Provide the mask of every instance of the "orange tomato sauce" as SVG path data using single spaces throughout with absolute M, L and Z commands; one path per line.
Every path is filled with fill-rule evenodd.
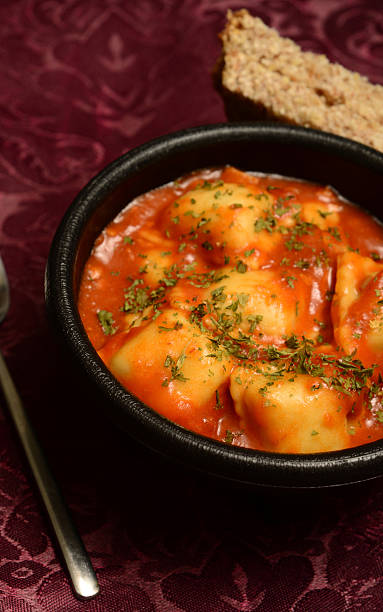
M 106 365 L 130 392 L 166 418 L 199 434 L 234 445 L 276 452 L 300 453 L 329 451 L 358 445 L 383 438 L 383 229 L 379 222 L 328 187 L 282 177 L 251 174 L 229 167 L 200 170 L 141 196 L 129 204 L 99 235 L 83 272 L 78 307 L 87 336 Z

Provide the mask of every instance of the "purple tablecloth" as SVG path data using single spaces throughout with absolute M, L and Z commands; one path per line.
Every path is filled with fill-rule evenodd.
M 44 308 L 43 277 L 49 246 L 58 223 L 77 191 L 109 161 L 146 140 L 180 128 L 225 120 L 222 102 L 213 88 L 210 74 L 220 50 L 217 35 L 224 25 L 226 10 L 245 7 L 306 48 L 325 53 L 332 59 L 383 84 L 383 14 L 380 0 L 284 0 L 139 0 L 3 0 L 0 4 L 1 69 L 0 76 L 0 130 L 2 142 L 0 162 L 0 248 L 9 273 L 12 296 L 10 313 L 0 332 L 0 345 L 95 566 L 102 591 L 92 602 L 80 603 L 72 594 L 22 452 L 5 412 L 0 412 L 0 611 L 32 612 L 203 611 L 315 612 L 380 611 L 383 607 L 383 514 L 381 481 L 327 493 L 283 495 L 266 491 L 247 492 L 188 472 L 138 446 L 109 422 L 100 402 L 63 352 L 47 321 Z

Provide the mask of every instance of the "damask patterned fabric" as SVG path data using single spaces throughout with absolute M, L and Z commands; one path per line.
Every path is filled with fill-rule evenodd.
M 46 319 L 43 294 L 44 268 L 54 231 L 76 192 L 107 163 L 129 149 L 152 138 L 180 128 L 225 120 L 223 105 L 212 84 L 211 71 L 221 48 L 217 36 L 224 24 L 226 9 L 246 8 L 306 48 L 327 54 L 330 59 L 368 76 L 372 81 L 383 83 L 383 16 L 381 0 L 141 0 L 137 3 L 124 0 L 3 0 L 0 4 L 1 69 L 0 76 L 0 249 L 9 273 L 12 300 L 9 316 L 0 331 L 0 344 L 98 574 L 102 592 L 94 601 L 82 603 L 74 598 L 52 539 L 50 529 L 24 458 L 5 411 L 0 411 L 0 612 L 152 612 L 251 612 L 375 612 L 383 609 L 383 497 L 381 481 L 325 492 L 285 494 L 265 490 L 247 491 L 194 474 L 139 447 L 110 423 L 99 398 L 90 390 L 60 346 Z

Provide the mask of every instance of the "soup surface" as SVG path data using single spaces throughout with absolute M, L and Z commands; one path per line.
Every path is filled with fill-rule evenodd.
M 78 305 L 85 330 L 104 363 L 128 390 L 162 415 L 185 428 L 229 444 L 275 452 L 306 453 L 343 449 L 383 438 L 383 228 L 375 219 L 340 197 L 331 188 L 281 177 L 248 174 L 231 167 L 198 171 L 137 198 L 109 224 L 99 236 L 83 272 Z

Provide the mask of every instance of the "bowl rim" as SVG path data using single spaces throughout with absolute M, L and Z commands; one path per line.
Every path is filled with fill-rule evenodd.
M 349 449 L 321 453 L 301 454 L 280 454 L 228 445 L 192 432 L 168 420 L 134 396 L 117 381 L 98 356 L 84 330 L 75 302 L 73 271 L 76 261 L 76 247 L 90 215 L 109 192 L 117 187 L 122 180 L 144 169 L 170 153 L 228 140 L 260 140 L 267 138 L 269 142 L 293 143 L 333 152 L 381 174 L 383 183 L 383 154 L 362 144 L 336 135 L 307 128 L 266 122 L 255 123 L 248 122 L 232 124 L 228 123 L 199 126 L 166 134 L 132 149 L 111 162 L 92 178 L 81 190 L 67 210 L 55 233 L 48 258 L 45 277 L 45 297 L 48 314 L 56 330 L 79 364 L 110 404 L 108 407 L 113 420 L 129 422 L 129 427 L 122 427 L 146 446 L 177 459 L 183 463 L 208 473 L 241 483 L 279 487 L 306 488 L 341 485 L 374 478 L 383 474 L 383 439 Z

